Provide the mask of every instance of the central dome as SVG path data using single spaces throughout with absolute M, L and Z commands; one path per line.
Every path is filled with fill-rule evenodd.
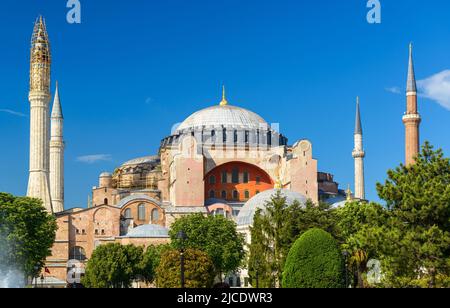
M 265 120 L 255 113 L 246 109 L 229 105 L 223 105 L 219 106 L 214 106 L 199 111 L 193 114 L 189 117 L 177 128 L 177 132 L 180 132 L 205 127 L 221 126 L 245 129 L 254 130 L 266 128 L 270 127 Z

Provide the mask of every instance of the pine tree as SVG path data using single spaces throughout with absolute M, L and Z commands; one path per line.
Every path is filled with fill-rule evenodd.
M 434 151 L 430 144 L 426 143 L 416 159 L 416 163 L 410 166 L 402 166 L 388 172 L 388 179 L 384 185 L 378 184 L 377 189 L 381 198 L 385 200 L 390 213 L 384 232 L 385 237 L 382 246 L 386 279 L 391 286 L 418 286 L 439 287 L 450 275 L 450 160 L 444 157 L 442 150 Z

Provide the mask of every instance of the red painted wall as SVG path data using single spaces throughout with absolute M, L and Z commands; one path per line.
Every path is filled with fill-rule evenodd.
M 232 162 L 217 167 L 207 174 L 205 178 L 205 199 L 211 199 L 210 192 L 214 191 L 216 199 L 222 199 L 222 191 L 226 191 L 227 193 L 226 201 L 244 202 L 256 195 L 258 191 L 261 192 L 274 188 L 274 183 L 270 177 L 265 171 L 254 165 L 240 162 Z M 232 183 L 232 172 L 236 167 L 239 171 L 239 184 Z M 248 171 L 249 179 L 248 183 L 243 183 L 243 173 Z M 222 183 L 222 174 L 225 170 L 227 173 L 227 183 Z M 234 198 L 233 191 L 238 191 L 239 195 L 237 199 Z M 215 177 L 215 184 L 211 184 L 211 177 Z M 249 198 L 246 198 L 245 193 L 247 190 L 249 193 Z M 257 182 L 258 176 L 260 180 L 258 184 Z

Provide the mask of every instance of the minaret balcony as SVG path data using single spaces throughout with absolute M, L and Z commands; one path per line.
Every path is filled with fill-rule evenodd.
M 407 114 L 403 116 L 403 123 L 407 124 L 408 123 L 421 123 L 422 119 L 420 115 L 421 114 Z
M 366 154 L 365 151 L 359 150 L 354 150 L 352 154 L 353 156 L 353 158 L 364 158 Z

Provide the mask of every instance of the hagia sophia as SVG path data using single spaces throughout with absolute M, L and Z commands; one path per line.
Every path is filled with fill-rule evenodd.
M 170 227 L 177 218 L 195 213 L 207 215 L 222 215 L 236 222 L 239 231 L 250 241 L 249 228 L 253 222 L 253 217 L 257 208 L 264 208 L 265 203 L 280 189 L 289 204 L 296 200 L 303 204 L 310 200 L 316 204 L 321 201 L 337 207 L 352 199 L 365 200 L 363 132 L 359 104 L 357 100 L 353 156 L 355 163 L 354 195 L 349 189 L 341 189 L 331 173 L 318 171 L 319 164 L 313 153 L 313 144 L 307 140 L 299 140 L 291 143 L 288 138 L 254 112 L 228 103 L 224 87 L 221 101 L 194 113 L 182 122 L 174 132 L 162 139 L 158 153 L 145 157 L 132 159 L 113 170 L 99 174 L 98 184 L 93 188 L 91 201 L 87 208 L 64 209 L 64 152 L 63 115 L 59 89 L 55 91 L 51 114 L 50 109 L 51 92 L 50 87 L 51 57 L 50 45 L 45 23 L 42 17 L 36 21 L 32 37 L 29 99 L 31 108 L 30 147 L 30 175 L 27 196 L 42 199 L 47 211 L 56 215 L 58 229 L 51 256 L 46 261 L 47 274 L 46 281 L 54 286 L 66 284 L 69 260 L 76 260 L 83 264 L 88 260 L 97 246 L 107 243 L 133 244 L 146 246 L 168 243 Z M 419 126 L 421 119 L 417 111 L 417 94 L 412 57 L 411 46 L 407 91 L 407 111 L 403 119 L 406 129 L 406 163 L 411 164 L 419 149 Z M 247 273 L 243 270 L 227 278 L 232 286 L 249 287 Z

